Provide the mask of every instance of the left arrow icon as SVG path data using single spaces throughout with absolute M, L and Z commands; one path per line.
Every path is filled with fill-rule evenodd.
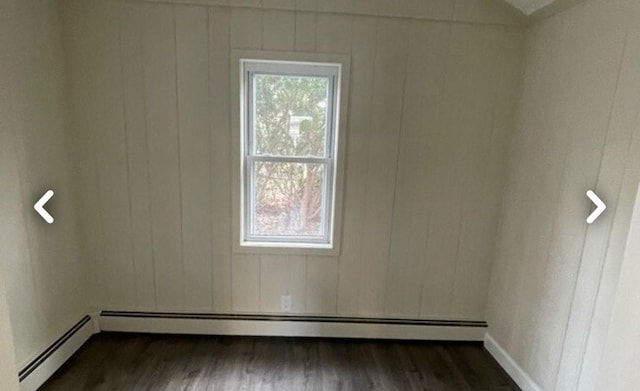
M 54 219 L 44 208 L 44 205 L 52 198 L 54 194 L 53 190 L 48 190 L 34 205 L 35 211 L 49 224 L 53 223 Z

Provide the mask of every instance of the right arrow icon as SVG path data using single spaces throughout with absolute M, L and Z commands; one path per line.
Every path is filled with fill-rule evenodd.
M 596 205 L 596 209 L 590 214 L 586 220 L 587 223 L 590 224 L 594 222 L 605 210 L 607 207 L 605 203 L 590 189 L 586 194 L 589 199 Z

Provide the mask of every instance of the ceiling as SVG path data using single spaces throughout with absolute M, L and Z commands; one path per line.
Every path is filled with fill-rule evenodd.
M 526 15 L 529 15 L 542 8 L 554 2 L 556 0 L 504 0 L 518 9 Z

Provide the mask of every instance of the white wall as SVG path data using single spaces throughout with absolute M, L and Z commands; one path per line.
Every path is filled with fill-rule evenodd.
M 513 14 L 494 2 L 441 0 L 424 2 L 335 2 L 317 1 L 248 2 L 210 7 L 148 2 L 68 1 L 65 14 L 76 131 L 85 146 L 85 197 L 96 200 L 94 210 L 85 210 L 87 240 L 93 253 L 98 309 L 166 310 L 267 313 L 279 312 L 280 294 L 291 294 L 294 313 L 436 318 L 483 319 L 507 148 L 520 75 L 522 32 Z M 234 254 L 231 246 L 230 129 L 229 52 L 235 48 L 350 54 L 352 59 L 346 167 L 346 185 L 341 256 L 332 257 Z
M 80 254 L 77 221 L 76 188 L 73 181 L 74 174 L 71 125 L 67 104 L 67 89 L 64 65 L 60 8 L 56 1 L 28 1 L 17 0 L 0 2 L 0 229 L 0 271 L 6 286 L 6 296 L 14 338 L 16 365 L 21 366 L 50 344 L 85 314 L 88 309 L 86 284 L 83 276 L 89 272 Z M 51 225 L 46 224 L 33 210 L 32 204 L 50 187 L 57 195 L 46 205 L 57 220 Z
M 640 171 L 640 133 L 638 119 L 640 104 L 640 36 L 638 32 L 638 3 L 631 0 L 594 0 L 585 2 L 557 15 L 534 24 L 527 30 L 525 76 L 511 148 L 509 170 L 495 262 L 490 285 L 488 319 L 491 335 L 544 390 L 593 389 L 588 377 L 597 371 L 602 346 L 600 335 L 607 330 L 611 302 L 593 302 L 595 295 L 615 288 L 625 244 Z M 584 221 L 593 206 L 584 195 L 587 189 L 595 189 L 608 205 L 607 212 L 590 227 Z

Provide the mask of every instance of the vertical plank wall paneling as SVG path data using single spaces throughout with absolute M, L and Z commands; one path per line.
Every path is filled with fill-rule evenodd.
M 129 168 L 128 182 L 131 213 L 131 238 L 133 246 L 133 256 L 135 295 L 135 308 L 155 308 L 155 277 L 151 226 L 150 185 L 147 140 L 147 127 L 145 113 L 146 99 L 145 99 L 143 23 L 143 6 L 139 3 L 125 3 L 122 7 L 120 16 L 121 58 L 124 114 L 127 139 L 127 152 Z
M 261 290 L 260 283 L 261 264 L 260 255 L 250 254 L 232 254 L 232 289 L 231 296 L 232 310 L 248 312 L 260 312 L 260 294 Z M 261 10 L 250 9 L 232 8 L 231 15 L 230 49 L 262 49 L 263 41 L 263 19 Z M 235 80 L 231 83 L 240 83 Z M 229 113 L 235 112 L 231 109 Z M 226 245 L 231 246 L 231 242 Z M 228 205 L 229 210 L 231 205 Z
M 192 310 L 210 310 L 212 306 L 212 251 L 211 240 L 212 232 L 211 205 L 211 165 L 210 146 L 211 132 L 209 121 L 208 18 L 208 14 L 198 7 L 177 7 L 175 11 L 176 25 L 177 88 L 178 96 L 178 121 L 180 152 L 180 164 L 182 223 L 182 252 L 185 282 L 184 287 L 185 303 L 184 308 Z
M 78 186 L 77 208 L 84 211 L 78 215 L 78 223 L 81 228 L 81 250 L 84 257 L 91 260 L 86 266 L 89 274 L 85 277 L 88 287 L 90 308 L 94 310 L 108 302 L 106 286 L 107 282 L 102 272 L 105 262 L 104 242 L 101 218 L 102 210 L 97 204 L 99 197 L 99 185 L 94 144 L 96 133 L 92 128 L 94 124 L 94 112 L 98 105 L 94 95 L 91 95 L 92 73 L 96 66 L 92 52 L 95 42 L 94 35 L 88 32 L 91 18 L 87 18 L 88 4 L 80 4 L 74 7 L 63 7 L 64 35 L 65 46 L 77 48 L 66 52 L 71 96 L 70 103 L 72 127 L 72 133 L 76 143 L 77 176 Z M 75 34 L 76 29 L 83 30 L 86 34 Z
M 294 45 L 296 51 L 309 52 L 315 52 L 316 34 L 316 20 L 317 14 L 313 13 L 297 12 L 295 14 L 295 30 Z
M 269 312 L 280 312 L 280 299 L 282 295 L 288 294 L 289 277 L 288 274 L 289 265 L 287 256 L 273 255 L 261 255 L 260 266 L 261 271 L 259 284 L 260 290 L 260 311 Z M 301 263 L 306 263 L 303 259 Z M 298 301 L 301 298 L 297 297 Z
M 119 7 L 113 3 L 107 3 L 103 9 L 86 9 L 92 19 L 97 19 L 88 35 L 93 43 L 90 63 L 101 77 L 90 78 L 91 87 L 87 89 L 90 100 L 99 103 L 90 107 L 91 111 L 89 115 L 93 121 L 90 126 L 93 133 L 93 149 L 95 156 L 97 183 L 97 203 L 101 211 L 110 211 L 100 215 L 105 262 L 100 270 L 109 282 L 104 287 L 105 302 L 109 306 L 117 306 L 134 301 L 134 275 L 133 271 L 130 214 L 128 186 L 128 165 L 125 136 L 124 107 L 122 100 L 122 89 L 118 24 Z
M 189 282 L 184 281 L 184 265 L 182 255 L 182 220 L 181 189 L 178 121 L 176 55 L 175 14 L 173 5 L 157 4 L 145 4 L 143 19 L 145 98 L 145 110 L 147 125 L 148 159 L 150 178 L 151 219 L 154 254 L 154 263 L 156 290 L 156 307 L 162 310 L 175 310 L 184 308 L 184 285 Z
M 342 242 L 341 255 L 339 260 L 338 303 L 338 312 L 342 314 L 358 314 L 359 288 L 361 281 L 360 267 L 361 263 L 362 241 L 364 207 L 367 161 L 368 134 L 371 122 L 371 108 L 374 70 L 369 64 L 374 63 L 376 51 L 375 47 L 377 18 L 355 18 L 353 22 L 351 42 L 352 49 L 351 62 L 352 69 L 361 69 L 352 73 L 350 89 L 350 111 L 348 119 L 348 125 L 346 163 L 345 184 L 344 205 L 345 211 L 350 211 L 343 214 L 343 237 L 349 239 Z
M 597 188 L 597 177 L 607 136 L 613 99 L 616 93 L 619 68 L 624 46 L 625 29 L 611 29 L 602 23 L 609 18 L 599 19 L 605 15 L 578 13 L 576 22 L 575 28 L 562 30 L 561 47 L 567 51 L 557 57 L 559 61 L 576 61 L 585 65 L 564 74 L 570 87 L 566 102 L 555 118 L 561 118 L 572 113 L 582 114 L 570 117 L 571 126 L 561 130 L 568 141 L 562 153 L 564 157 L 560 169 L 562 173 L 560 189 L 557 195 L 557 213 L 553 218 L 551 234 L 548 242 L 540 242 L 540 248 L 549 248 L 549 257 L 541 256 L 532 251 L 531 255 L 541 258 L 544 262 L 527 266 L 529 278 L 525 279 L 517 297 L 521 300 L 532 294 L 546 298 L 538 306 L 525 309 L 532 314 L 538 312 L 546 314 L 558 324 L 565 322 L 575 294 L 563 287 L 575 287 L 582 256 L 586 256 L 585 267 L 596 266 L 596 260 L 603 257 L 602 250 L 588 248 L 606 239 L 602 234 L 608 230 L 601 224 L 589 227 L 585 224 L 569 224 L 584 214 L 583 192 L 593 187 L 604 197 L 603 192 Z M 527 326 L 518 329 L 541 341 L 532 354 L 530 364 L 534 373 L 544 373 L 552 369 L 557 370 L 563 347 L 555 341 L 563 338 L 567 327 L 559 327 L 549 330 L 541 325 L 536 331 Z M 587 234 L 594 234 L 604 239 L 587 240 Z M 533 358 L 540 354 L 545 356 L 545 364 Z M 519 349 L 527 348 L 528 339 L 523 339 Z M 602 32 L 596 37 L 590 35 L 592 28 Z M 541 226 L 549 224 L 548 219 L 537 219 Z M 544 387 L 550 387 L 552 379 L 544 379 Z M 547 280 L 547 284 L 538 285 L 540 279 Z M 587 261 L 592 256 L 597 258 L 593 261 Z M 581 50 L 574 49 L 579 45 Z
M 230 134 L 228 130 L 230 126 L 230 72 L 229 65 L 230 41 L 230 24 L 229 9 L 223 8 L 210 8 L 208 12 L 209 40 L 209 98 L 211 125 L 211 162 L 212 210 L 212 235 L 213 309 L 218 311 L 227 312 L 231 310 L 231 233 L 229 228 L 231 224 L 231 198 L 230 194 L 231 182 Z
M 405 74 L 408 50 L 408 40 L 409 24 L 402 20 L 388 19 L 380 19 L 378 23 L 376 34 L 376 55 L 374 61 L 370 128 L 368 132 L 367 165 L 364 201 L 365 207 L 363 219 L 362 245 L 361 254 L 359 312 L 367 314 L 383 314 L 389 252 L 391 228 L 396 180 L 398 149 L 402 119 L 403 93 L 405 86 Z
M 70 33 L 97 42 L 119 36 L 120 47 L 71 44 L 73 58 L 86 59 L 87 70 L 109 85 L 107 91 L 121 89 L 120 113 L 91 132 L 101 135 L 112 127 L 114 142 L 93 144 L 92 148 L 111 159 L 122 156 L 128 167 L 114 161 L 117 172 L 100 160 L 101 186 L 120 185 L 101 206 L 100 219 L 108 219 L 111 208 L 121 208 L 115 215 L 130 223 L 130 229 L 102 234 L 104 266 L 99 272 L 107 294 L 101 305 L 121 309 L 278 313 L 281 295 L 292 295 L 292 313 L 470 319 L 484 319 L 484 302 L 493 247 L 490 239 L 497 226 L 496 208 L 512 117 L 508 107 L 516 93 L 522 30 L 508 18 L 497 21 L 467 24 L 450 21 L 455 18 L 454 1 L 429 2 L 431 9 L 414 9 L 418 3 L 407 2 L 397 15 L 412 13 L 442 22 L 375 15 L 393 13 L 388 4 L 367 12 L 365 3 L 355 2 L 336 14 L 347 2 L 284 1 L 270 2 L 275 9 L 264 9 L 245 3 L 228 6 L 200 6 L 154 2 L 103 1 L 90 1 L 91 19 L 110 11 L 116 21 L 100 23 L 104 31 L 92 32 L 91 22 L 76 22 Z M 345 174 L 342 247 L 339 256 L 300 256 L 233 253 L 231 239 L 231 177 L 234 165 L 230 134 L 231 99 L 230 52 L 237 49 L 349 54 L 352 60 L 346 133 Z M 105 98 L 95 92 L 75 115 L 86 117 L 101 110 Z M 115 56 L 108 63 L 122 64 L 120 73 L 89 60 L 89 56 Z M 77 78 L 77 90 L 88 92 L 94 88 L 90 78 Z M 66 8 L 87 7 L 86 2 L 70 1 Z M 104 230 L 121 230 L 121 226 L 110 222 Z M 126 246 L 114 241 L 125 236 Z
M 612 317 L 615 293 L 619 290 L 618 276 L 623 279 L 625 265 L 621 260 L 628 256 L 633 245 L 633 214 L 628 212 L 635 206 L 637 210 L 637 197 L 634 205 L 634 200 L 640 168 L 640 134 L 637 130 L 640 123 L 640 116 L 637 111 L 637 102 L 640 102 L 640 76 L 637 71 L 640 67 L 640 46 L 635 44 L 630 46 L 629 43 L 640 42 L 640 27 L 633 23 L 626 37 L 626 45 L 618 79 L 625 82 L 619 85 L 612 110 L 609 131 L 598 176 L 598 187 L 613 189 L 611 193 L 616 194 L 616 215 L 609 233 L 604 262 L 601 266 L 603 278 L 598 287 L 599 297 L 591 320 L 590 335 L 588 339 L 580 384 L 596 384 L 595 378 L 600 372 L 594 368 L 607 365 L 604 356 L 605 345 L 608 335 L 624 335 L 610 330 L 609 321 L 615 327 Z M 640 11 L 640 7 L 636 7 L 636 13 Z M 617 152 L 626 150 L 626 154 Z
M 511 83 L 502 85 L 501 80 L 515 81 L 507 77 L 513 69 L 518 69 L 518 55 L 513 49 L 510 32 L 496 28 L 477 31 L 468 24 L 453 27 L 451 39 L 462 43 L 450 68 L 461 67 L 457 72 L 467 75 L 457 80 L 462 83 L 451 96 L 445 96 L 446 111 L 457 118 L 457 125 L 464 129 L 473 129 L 460 135 L 462 141 L 457 149 L 459 153 L 457 169 L 459 200 L 461 215 L 457 260 L 449 300 L 453 317 L 470 316 L 477 318 L 484 316 L 484 303 L 486 298 L 472 292 L 487 292 L 491 268 L 499 204 L 501 176 L 504 172 L 499 166 L 491 165 L 491 160 L 495 155 L 504 156 L 506 149 L 493 149 L 496 139 L 504 141 L 510 129 L 496 119 L 498 114 L 507 116 L 507 112 L 498 112 L 502 95 L 510 95 Z
M 447 24 L 426 24 L 418 22 L 411 22 L 408 45 L 416 50 L 410 50 L 406 66 L 406 77 L 400 139 L 397 176 L 396 182 L 391 246 L 387 280 L 385 312 L 396 315 L 401 314 L 413 316 L 419 316 L 423 282 L 426 270 L 425 257 L 428 223 L 428 213 L 434 190 L 428 182 L 429 177 L 424 175 L 425 170 L 429 170 L 435 161 L 439 123 L 430 121 L 443 109 L 442 100 L 445 80 L 442 76 L 446 71 L 448 46 L 451 27 Z
M 637 67 L 640 60 L 637 29 L 640 8 L 636 2 L 625 0 L 590 0 L 531 26 L 527 34 L 526 59 L 521 101 L 517 110 L 502 220 L 500 225 L 487 314 L 491 336 L 540 387 L 546 390 L 593 390 L 612 305 L 613 295 L 607 295 L 617 284 L 640 174 L 638 142 L 640 97 Z M 584 221 L 592 206 L 584 193 L 593 188 L 608 205 L 606 212 L 590 226 Z
M 260 255 L 248 254 L 233 254 L 231 258 L 231 309 L 236 311 L 255 312 L 260 312 L 260 280 L 261 268 Z M 236 49 L 262 49 L 263 25 L 262 12 L 254 9 L 232 8 L 231 13 L 231 32 L 229 38 L 231 50 Z M 231 242 L 226 245 L 231 246 Z M 229 113 L 234 112 L 232 109 Z

